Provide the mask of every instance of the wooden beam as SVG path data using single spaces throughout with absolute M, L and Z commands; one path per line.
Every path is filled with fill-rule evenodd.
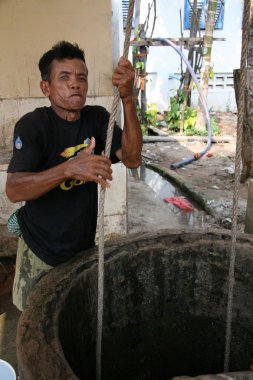
M 188 37 L 185 37 L 181 38 L 166 38 L 175 44 L 180 46 L 185 46 L 198 45 L 203 43 L 203 37 L 193 37 L 195 38 Z M 150 39 L 142 39 L 139 41 L 131 41 L 130 44 L 132 46 L 169 46 L 164 42 L 163 42 L 158 38 L 154 38 Z M 226 39 L 224 38 L 213 38 L 213 41 L 226 41 Z

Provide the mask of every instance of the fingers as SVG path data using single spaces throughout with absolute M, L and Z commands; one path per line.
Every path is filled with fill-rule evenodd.
M 108 163 L 104 162 L 96 162 L 96 165 L 93 166 L 91 170 L 91 173 L 89 177 L 89 181 L 91 181 L 95 182 L 99 184 L 104 188 L 106 188 L 110 187 L 110 185 L 109 181 L 110 181 L 113 179 L 112 174 L 112 170 L 110 166 L 108 166 Z
M 112 78 L 112 82 L 114 86 L 118 87 L 120 94 L 121 98 L 125 98 L 129 96 L 132 96 L 133 92 L 133 88 L 135 73 L 130 61 L 129 61 L 122 57 L 123 58 L 120 58 L 119 62 L 113 74 Z
M 135 73 L 133 68 L 130 63 L 130 65 L 118 65 L 115 69 L 113 74 L 113 78 L 117 78 L 126 76 L 127 78 L 132 79 L 135 75 Z
M 123 66 L 127 67 L 132 68 L 132 66 L 131 62 L 123 57 L 120 57 L 118 64 L 118 66 Z
M 96 144 L 95 138 L 93 137 L 91 137 L 91 140 L 89 146 L 84 149 L 85 153 L 90 154 L 92 154 Z
M 104 180 L 102 177 L 98 177 L 95 181 L 96 183 L 101 185 L 102 188 L 109 188 L 110 186 L 110 182 L 109 184 L 108 180 Z
M 96 177 L 101 178 L 107 180 L 112 180 L 112 171 L 111 167 L 107 164 L 103 163 L 98 163 L 94 166 L 93 171 L 93 173 L 95 177 L 95 179 L 97 179 Z
M 132 66 L 131 62 L 123 57 L 121 57 L 114 71 L 114 75 L 120 75 L 127 74 L 127 73 L 132 75 L 134 74 L 134 70 Z
M 112 181 L 112 175 L 111 162 L 108 157 L 104 156 L 97 155 L 91 154 L 87 154 L 87 152 L 91 152 L 94 145 L 92 142 L 88 147 L 78 154 L 73 160 L 69 161 L 69 165 L 72 173 L 71 174 L 72 178 L 81 180 L 85 180 L 87 182 L 91 181 L 96 182 L 100 184 L 104 187 L 108 187 L 109 185 L 107 181 Z

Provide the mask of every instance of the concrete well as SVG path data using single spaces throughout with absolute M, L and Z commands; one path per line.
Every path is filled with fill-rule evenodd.
M 133 380 L 138 379 L 167 380 L 175 376 L 196 376 L 202 374 L 216 374 L 223 372 L 227 291 L 228 256 L 230 252 L 231 237 L 227 231 L 172 231 L 172 230 L 138 236 L 132 236 L 112 243 L 105 248 L 105 293 L 103 331 L 102 379 Z M 95 379 L 95 357 L 97 290 L 97 250 L 90 250 L 67 264 L 54 269 L 38 283 L 31 294 L 28 307 L 22 316 L 19 325 L 17 339 L 17 347 L 19 363 L 26 380 L 43 379 L 51 380 L 66 379 Z M 235 379 L 252 378 L 252 372 L 247 372 L 253 353 L 253 240 L 247 235 L 242 235 L 238 239 L 235 282 L 230 371 L 236 371 Z

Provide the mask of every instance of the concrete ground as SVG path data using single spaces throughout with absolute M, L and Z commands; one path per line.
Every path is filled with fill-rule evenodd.
M 234 183 L 234 175 L 233 170 L 236 144 L 235 140 L 236 116 L 231 114 L 224 133 L 233 138 L 226 140 L 225 136 L 222 142 L 214 143 L 208 153 L 200 160 L 177 170 L 170 170 L 170 164 L 192 156 L 193 153 L 201 151 L 205 146 L 205 142 L 192 138 L 175 138 L 170 141 L 159 142 L 145 141 L 143 148 L 143 158 L 148 166 L 160 173 L 182 189 L 194 207 L 193 215 L 198 212 L 196 205 L 200 205 L 206 211 L 202 225 L 203 229 L 207 226 L 231 228 L 231 218 Z M 187 215 L 170 208 L 163 200 L 163 196 L 155 193 L 153 188 L 133 174 L 129 176 L 128 187 L 128 233 L 135 233 L 156 230 L 163 228 L 181 228 L 183 219 Z M 17 365 L 15 349 L 15 341 L 16 329 L 19 313 L 11 303 L 11 287 L 13 276 L 13 269 L 10 263 L 5 267 L 1 266 L 0 275 L 4 276 L 7 268 L 8 274 L 4 277 L 8 280 L 0 290 L 0 358 L 6 360 L 17 370 Z M 247 184 L 241 185 L 239 190 L 238 229 L 243 232 L 247 198 Z
M 150 186 L 139 179 L 129 175 L 128 180 L 128 197 L 129 201 L 128 206 L 128 233 L 135 233 L 156 230 L 163 228 L 179 228 L 180 224 L 176 215 L 173 211 L 169 210 L 165 202 L 154 192 Z
M 202 152 L 206 146 L 206 139 L 201 137 L 174 136 L 159 136 L 160 129 L 156 129 L 158 135 L 145 137 L 142 153 L 146 168 L 166 179 L 177 189 L 173 195 L 186 198 L 195 207 L 191 217 L 195 217 L 195 222 L 187 225 L 189 227 L 211 227 L 231 229 L 232 221 L 233 196 L 235 189 L 235 175 L 234 170 L 235 162 L 237 115 L 224 113 L 219 116 L 218 125 L 221 129 L 221 134 L 217 136 L 206 154 L 200 159 L 175 170 L 171 169 L 170 165 L 192 157 L 195 153 Z M 154 228 L 178 227 L 185 225 L 182 220 L 187 218 L 188 213 L 184 213 L 179 210 L 169 208 L 162 199 L 168 195 L 161 189 L 157 189 L 157 182 L 150 180 L 138 184 L 137 176 L 131 176 L 129 182 L 129 233 L 136 228 L 147 230 Z M 248 184 L 239 184 L 237 230 L 244 233 L 248 191 Z M 202 224 L 196 221 L 200 212 L 198 208 L 203 210 Z M 151 196 L 152 209 L 148 202 Z M 155 204 L 160 207 L 153 210 Z M 158 222 L 155 222 L 156 217 Z
M 206 224 L 231 229 L 232 209 L 235 178 L 234 168 L 235 163 L 237 118 L 235 114 L 221 114 L 218 120 L 218 125 L 221 129 L 221 135 L 213 138 L 216 142 L 212 143 L 211 147 L 205 155 L 199 160 L 195 161 L 190 164 L 172 171 L 170 165 L 192 157 L 196 153 L 203 151 L 206 146 L 206 140 L 200 137 L 170 136 L 161 139 L 159 136 L 151 137 L 147 137 L 143 149 L 143 157 L 147 166 L 158 172 L 180 188 L 189 196 L 189 199 L 195 200 L 210 215 L 206 220 Z M 248 184 L 239 184 L 238 213 L 238 230 L 244 233 L 244 226 L 248 192 Z

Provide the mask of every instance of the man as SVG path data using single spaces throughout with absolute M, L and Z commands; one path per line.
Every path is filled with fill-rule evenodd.
M 141 162 L 142 136 L 133 101 L 133 91 L 134 71 L 129 61 L 121 57 L 112 77 L 112 83 L 118 88 L 123 105 L 124 115 L 124 131 L 115 126 L 110 159 L 103 155 L 109 118 L 109 114 L 104 108 L 97 106 L 85 106 L 88 84 L 88 72 L 83 51 L 77 46 L 63 40 L 43 55 L 39 62 L 39 67 L 42 79 L 40 85 L 42 92 L 50 101 L 51 107 L 38 108 L 22 117 L 15 126 L 13 155 L 9 165 L 6 187 L 6 194 L 12 202 L 26 201 L 25 205 L 15 214 L 20 230 L 20 234 L 13 291 L 13 303 L 22 311 L 26 305 L 26 299 L 33 285 L 52 268 L 67 261 L 79 252 L 95 245 L 95 240 L 97 212 L 97 183 L 106 188 L 112 179 L 111 164 L 120 160 L 129 168 L 137 168 Z

